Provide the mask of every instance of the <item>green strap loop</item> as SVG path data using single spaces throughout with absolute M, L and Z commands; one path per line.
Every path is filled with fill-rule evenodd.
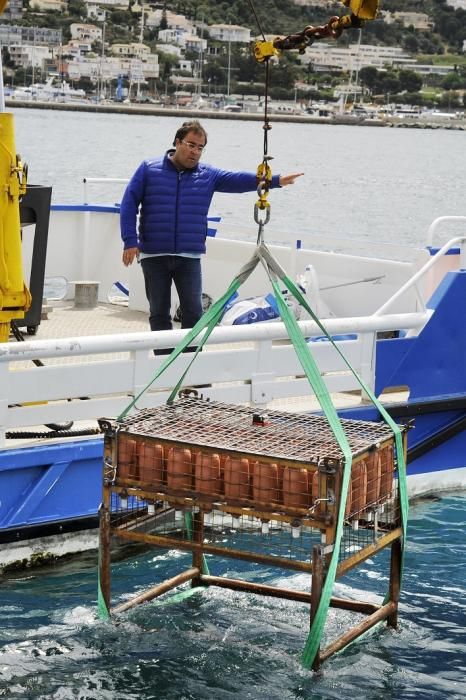
M 358 382 L 362 389 L 377 409 L 386 423 L 391 429 L 394 435 L 395 439 L 400 497 L 400 504 L 403 535 L 403 541 L 401 569 L 403 572 L 404 554 L 404 543 L 407 533 L 407 524 L 409 507 L 409 503 L 407 491 L 406 468 L 406 464 L 403 446 L 402 434 L 400 429 L 381 403 L 375 396 L 371 390 L 356 372 L 324 327 L 311 308 L 299 289 L 290 278 L 285 275 L 283 279 L 286 286 L 296 299 L 306 310 L 317 324 L 320 329 L 325 335 Z
M 146 385 L 131 401 L 118 417 L 116 421 L 122 421 L 136 404 L 140 398 L 165 371 L 172 363 L 183 351 L 189 345 L 194 341 L 204 328 L 207 328 L 205 336 L 177 386 L 168 399 L 167 403 L 173 402 L 173 398 L 187 373 L 192 363 L 212 331 L 217 321 L 220 317 L 228 301 L 237 290 L 250 275 L 258 264 L 259 260 L 258 248 L 256 248 L 251 258 L 243 267 L 234 278 L 227 290 L 203 315 L 195 325 L 162 363 L 152 378 Z
M 327 389 L 295 318 L 291 313 L 282 297 L 281 291 L 269 268 L 268 270 L 270 278 L 281 317 L 287 329 L 299 360 L 314 392 L 344 455 L 344 464 L 340 503 L 338 512 L 334 547 L 321 595 L 320 601 L 310 629 L 302 656 L 302 663 L 307 668 L 311 667 L 320 646 L 321 639 L 327 616 L 338 564 L 341 540 L 343 533 L 344 514 L 351 473 L 352 455 L 350 447 L 339 418 Z
M 407 529 L 408 503 L 405 461 L 401 431 L 386 410 L 352 367 L 312 310 L 299 289 L 286 274 L 264 244 L 260 245 L 260 254 L 262 262 L 268 273 L 274 290 L 281 317 L 287 327 L 290 337 L 307 377 L 326 416 L 345 457 L 341 498 L 337 521 L 335 544 L 318 608 L 311 627 L 302 657 L 302 663 L 307 668 L 311 667 L 319 647 L 338 566 L 339 551 L 343 529 L 345 507 L 350 478 L 351 468 L 348 467 L 349 462 L 344 446 L 334 428 L 332 412 L 328 413 L 326 407 L 331 400 L 330 396 L 317 368 L 318 380 L 314 368 L 315 364 L 310 349 L 303 336 L 296 321 L 283 300 L 281 290 L 273 277 L 279 277 L 298 302 L 304 307 L 333 346 L 357 380 L 363 390 L 369 397 L 393 432 L 396 448 L 402 529 L 403 535 L 402 544 L 400 585 L 402 580 Z M 312 359 L 311 371 L 307 372 L 307 364 L 301 357 L 302 352 Z M 389 599 L 386 593 L 385 602 Z
M 203 329 L 214 319 L 218 318 L 225 305 L 234 293 L 240 287 L 240 282 L 235 278 L 224 295 L 217 300 L 203 315 L 193 328 L 189 331 L 179 344 L 174 349 L 170 355 L 164 360 L 151 379 L 146 385 L 134 398 L 122 412 L 118 417 L 116 421 L 122 421 L 136 404 L 140 398 L 165 371 L 172 363 L 183 351 L 187 347 L 191 344 Z M 192 363 L 192 360 L 181 380 L 183 379 Z M 199 347 L 193 357 L 193 361 L 199 352 Z
M 100 576 L 101 566 L 101 548 L 99 545 L 98 554 L 98 586 L 97 597 L 98 617 L 102 620 L 106 620 L 110 619 L 110 612 L 108 608 L 102 591 L 101 584 Z

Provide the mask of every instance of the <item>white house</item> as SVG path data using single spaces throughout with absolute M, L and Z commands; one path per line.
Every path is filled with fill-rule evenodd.
M 238 25 L 214 24 L 208 27 L 209 34 L 211 38 L 216 40 L 243 43 L 247 43 L 251 41 L 251 33 L 250 29 Z
M 183 72 L 193 73 L 192 72 L 193 68 L 192 61 L 180 58 L 179 63 L 178 61 L 177 69 Z
M 102 29 L 92 24 L 72 23 L 70 27 L 71 38 L 73 39 L 87 41 L 91 42 L 98 41 L 102 41 Z
M 95 20 L 100 22 L 104 22 L 106 18 L 106 10 L 100 7 L 100 5 L 88 3 L 87 6 L 87 17 Z
M 55 10 L 53 11 L 63 12 L 64 8 L 65 10 L 68 3 L 63 0 L 32 0 L 30 5 L 33 10 L 36 9 L 40 11 Z
M 181 46 L 183 43 L 183 37 L 186 33 L 184 29 L 170 28 L 166 28 L 168 29 L 159 30 L 158 35 L 158 42 L 178 44 Z
M 83 0 L 88 5 L 94 6 L 98 4 L 98 6 L 103 7 L 109 9 L 120 9 L 127 10 L 129 7 L 129 0 L 98 0 L 97 4 L 95 0 Z
M 127 44 L 117 43 L 110 45 L 110 53 L 115 56 L 121 56 L 133 58 L 144 58 L 150 55 L 150 48 L 144 44 L 135 42 Z
M 167 10 L 165 14 L 167 23 L 167 27 L 171 29 L 177 29 L 182 30 L 188 33 L 195 33 L 194 24 L 183 15 L 178 15 Z M 147 14 L 146 22 L 146 26 L 154 28 L 159 27 L 163 16 L 163 12 L 161 9 L 157 9 L 153 12 Z
M 186 50 L 198 52 L 199 53 L 203 51 L 205 52 L 207 48 L 207 40 L 199 37 L 193 34 L 185 34 L 183 38 L 184 43 L 184 47 Z
M 295 5 L 302 6 L 311 6 L 329 7 L 335 4 L 334 0 L 291 0 Z
M 125 75 L 133 79 L 137 79 L 138 74 L 143 79 L 159 77 L 159 71 L 158 56 L 155 54 L 150 54 L 143 59 L 126 56 L 118 57 L 99 57 L 87 58 L 81 57 L 77 58 L 68 64 L 68 76 L 73 79 L 78 79 L 85 76 L 95 80 L 101 77 L 106 80 L 118 78 L 121 75 Z
M 330 44 L 323 42 L 317 42 L 306 49 L 305 54 L 297 56 L 303 64 L 311 63 L 315 71 L 342 70 L 348 71 L 357 70 L 366 66 L 371 66 L 380 69 L 390 66 L 405 66 L 411 68 L 417 63 L 399 47 L 378 46 L 374 45 L 354 44 L 347 47 L 340 47 L 335 44 Z
M 33 66 L 35 68 L 42 68 L 44 61 L 52 57 L 52 52 L 50 48 L 46 46 L 37 46 L 21 44 L 13 44 L 9 46 L 9 53 L 16 66 L 25 68 Z
M 77 39 L 71 39 L 67 44 L 62 46 L 62 54 L 67 56 L 71 56 L 75 57 L 84 56 L 89 53 L 92 49 L 91 42 L 81 41 Z
M 413 26 L 416 30 L 423 31 L 432 31 L 434 23 L 428 15 L 424 13 L 403 11 L 397 11 L 392 13 L 387 11 L 381 13 L 383 19 L 388 25 L 398 21 L 405 27 Z

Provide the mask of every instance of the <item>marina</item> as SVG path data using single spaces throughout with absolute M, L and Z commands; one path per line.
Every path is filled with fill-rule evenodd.
M 384 107 L 380 112 L 363 110 L 349 111 L 343 114 L 338 111 L 336 104 L 328 105 L 316 104 L 306 109 L 287 103 L 271 109 L 270 122 L 363 126 L 368 127 L 384 127 L 401 128 L 465 130 L 466 125 L 464 112 L 441 112 L 434 110 L 419 111 L 398 109 L 394 106 L 390 112 Z M 198 119 L 210 119 L 246 121 L 260 121 L 264 118 L 259 103 L 254 103 L 252 108 L 246 103 L 240 107 L 234 108 L 235 104 L 227 105 L 224 109 L 181 105 L 155 106 L 151 104 L 120 104 L 109 101 L 95 103 L 81 99 L 77 96 L 69 99 L 57 99 L 53 101 L 45 101 L 25 95 L 23 99 L 20 91 L 14 99 L 7 99 L 6 103 L 9 108 L 28 108 L 67 111 L 75 111 L 110 114 L 143 115 L 157 117 L 177 116 L 181 118 L 192 116 L 194 111 Z

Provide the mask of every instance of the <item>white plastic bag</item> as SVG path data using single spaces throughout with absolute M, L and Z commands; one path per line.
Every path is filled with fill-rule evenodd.
M 280 316 L 274 294 L 270 293 L 264 296 L 259 296 L 245 299 L 231 300 L 227 303 L 226 310 L 221 321 L 221 325 L 243 325 L 261 322 L 265 322 L 277 320 Z M 300 317 L 301 307 L 291 294 L 286 289 L 282 294 L 284 299 L 297 319 Z

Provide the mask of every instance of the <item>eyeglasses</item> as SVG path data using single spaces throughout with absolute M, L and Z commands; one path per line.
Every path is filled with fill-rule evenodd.
M 199 145 L 194 143 L 190 141 L 186 141 L 182 140 L 181 142 L 191 150 L 201 153 L 205 150 L 206 146 L 204 145 Z

